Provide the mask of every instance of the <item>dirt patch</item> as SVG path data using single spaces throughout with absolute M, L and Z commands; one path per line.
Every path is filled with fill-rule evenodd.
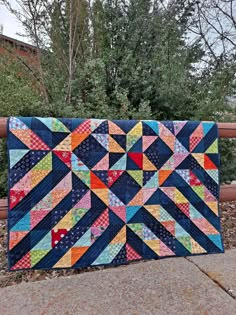
M 223 233 L 223 237 L 225 248 L 226 249 L 231 249 L 236 248 L 236 202 L 229 202 L 225 203 L 222 203 L 220 208 L 221 210 L 221 218 Z
M 103 267 L 96 267 L 79 270 L 42 271 L 25 271 L 11 272 L 7 272 L 7 240 L 6 221 L 0 221 L 0 287 L 4 287 L 18 283 L 23 282 L 31 282 L 64 276 L 66 276 L 97 270 Z M 223 234 L 224 239 L 225 249 L 229 249 L 236 248 L 236 202 L 232 202 L 228 203 L 221 203 L 222 224 Z

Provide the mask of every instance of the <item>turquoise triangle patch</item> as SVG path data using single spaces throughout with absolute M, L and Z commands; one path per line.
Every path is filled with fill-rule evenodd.
M 75 171 L 89 171 L 89 168 L 76 156 L 73 152 L 71 156 L 71 160 L 72 170 Z
M 173 221 L 173 219 L 167 211 L 162 207 L 160 207 L 160 221 L 164 222 L 165 221 Z
M 141 207 L 142 206 L 127 206 L 126 209 L 126 222 L 130 222 L 128 221 L 133 218 L 133 217 Z
M 12 168 L 16 163 L 20 161 L 22 157 L 30 151 L 25 149 L 20 150 L 20 149 L 18 150 L 10 150 L 10 168 Z
M 97 258 L 92 264 L 93 265 L 108 264 L 110 262 L 110 258 L 109 247 L 108 245 L 104 250 Z
M 74 247 L 81 247 L 90 246 L 91 244 L 91 229 L 89 229 L 73 246 Z
M 196 219 L 201 218 L 203 217 L 201 213 L 194 207 L 191 205 L 190 206 L 190 215 L 191 219 Z
M 14 225 L 11 229 L 11 231 L 30 231 L 30 212 L 26 213 L 24 217 L 20 219 L 20 221 L 15 224 L 17 225 Z
M 121 159 L 120 159 L 109 169 L 112 170 L 126 170 L 127 159 L 127 155 L 126 154 L 122 156 Z
M 206 170 L 206 171 L 211 178 L 218 184 L 219 183 L 219 179 L 218 170 Z
M 109 263 L 113 262 L 112 261 L 117 255 L 120 251 L 121 249 L 124 245 L 124 243 L 116 243 L 112 244 L 109 244 Z
M 46 126 L 51 130 L 52 130 L 52 118 L 45 118 L 37 117 L 38 121 L 39 120 Z
M 209 235 L 209 234 L 207 235 L 210 240 L 219 248 L 223 251 L 223 248 L 221 236 L 220 234 L 213 234 Z
M 204 137 L 206 135 L 213 126 L 215 123 L 213 122 L 203 122 L 202 124 L 204 133 Z
M 154 174 L 150 179 L 145 185 L 144 188 L 154 188 L 158 187 L 158 171 L 154 173 Z
M 50 232 L 45 235 L 47 236 L 44 236 L 44 238 L 40 240 L 41 241 L 37 243 L 36 246 L 33 247 L 33 250 L 49 250 L 53 247 L 51 246 L 52 242 L 51 235 L 51 230 Z
M 158 123 L 157 121 L 149 120 L 151 121 L 147 120 L 142 121 L 149 126 L 157 135 L 159 134 L 159 130 Z
M 181 227 L 183 226 L 180 226 L 176 221 L 175 226 L 175 237 L 177 238 L 179 237 L 190 236 L 188 232 Z

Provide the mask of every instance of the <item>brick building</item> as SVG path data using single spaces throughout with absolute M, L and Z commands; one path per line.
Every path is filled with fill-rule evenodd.
M 30 64 L 34 64 L 37 63 L 37 47 L 34 46 L 16 39 L 14 39 L 2 34 L 0 34 L 0 56 L 3 55 L 7 55 L 13 57 L 11 58 L 23 57 L 24 61 L 26 59 Z

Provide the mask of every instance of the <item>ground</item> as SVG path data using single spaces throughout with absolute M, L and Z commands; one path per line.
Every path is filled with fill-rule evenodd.
M 12 285 L 17 283 L 24 282 L 32 282 L 47 279 L 54 278 L 62 276 L 82 273 L 92 271 L 102 267 L 98 267 L 88 268 L 84 270 L 77 270 L 47 271 L 31 271 L 7 272 L 7 267 L 6 248 L 7 250 L 6 241 L 7 236 L 6 227 L 6 221 L 0 221 L 0 287 L 4 287 Z M 228 203 L 222 203 L 220 207 L 221 210 L 223 235 L 225 247 L 225 249 L 231 249 L 236 248 L 236 202 L 232 202 Z

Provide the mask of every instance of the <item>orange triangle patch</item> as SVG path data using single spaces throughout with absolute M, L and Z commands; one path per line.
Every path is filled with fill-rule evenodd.
M 128 205 L 130 206 L 143 205 L 144 203 L 144 190 L 142 189 L 140 189 L 138 193 L 135 196 L 129 203 Z
M 71 134 L 70 134 L 60 142 L 54 149 L 56 151 L 67 151 L 71 152 Z
M 71 248 L 71 266 L 73 266 L 84 254 L 89 248 L 89 246 L 84 246 L 86 247 L 75 247 Z
M 15 232 L 10 232 L 9 243 L 9 248 L 10 250 L 20 242 L 29 232 L 30 231 L 19 231 Z
M 89 133 L 72 133 L 71 136 L 71 149 L 74 150 L 79 144 L 89 136 Z
M 52 267 L 55 268 L 62 268 L 71 267 L 71 250 L 71 249 L 67 251 L 69 252 L 66 252 L 64 256 Z
M 107 188 L 107 186 L 94 174 L 91 170 L 90 172 L 90 183 L 91 189 L 98 189 Z
M 93 192 L 108 206 L 109 204 L 109 189 L 105 189 L 105 188 L 103 189 L 92 189 Z
M 157 169 L 155 165 L 147 158 L 145 154 L 143 154 L 143 170 L 146 171 L 156 171 Z
M 173 170 L 159 170 L 159 185 L 162 185 L 171 174 L 172 174 Z
M 207 169 L 217 169 L 216 165 L 213 163 L 207 155 L 204 155 L 204 168 Z
M 125 150 L 112 138 L 109 134 L 109 152 L 112 153 L 125 153 Z
M 123 226 L 123 227 L 119 232 L 114 238 L 111 242 L 112 244 L 119 243 L 125 243 L 126 241 L 126 226 Z

